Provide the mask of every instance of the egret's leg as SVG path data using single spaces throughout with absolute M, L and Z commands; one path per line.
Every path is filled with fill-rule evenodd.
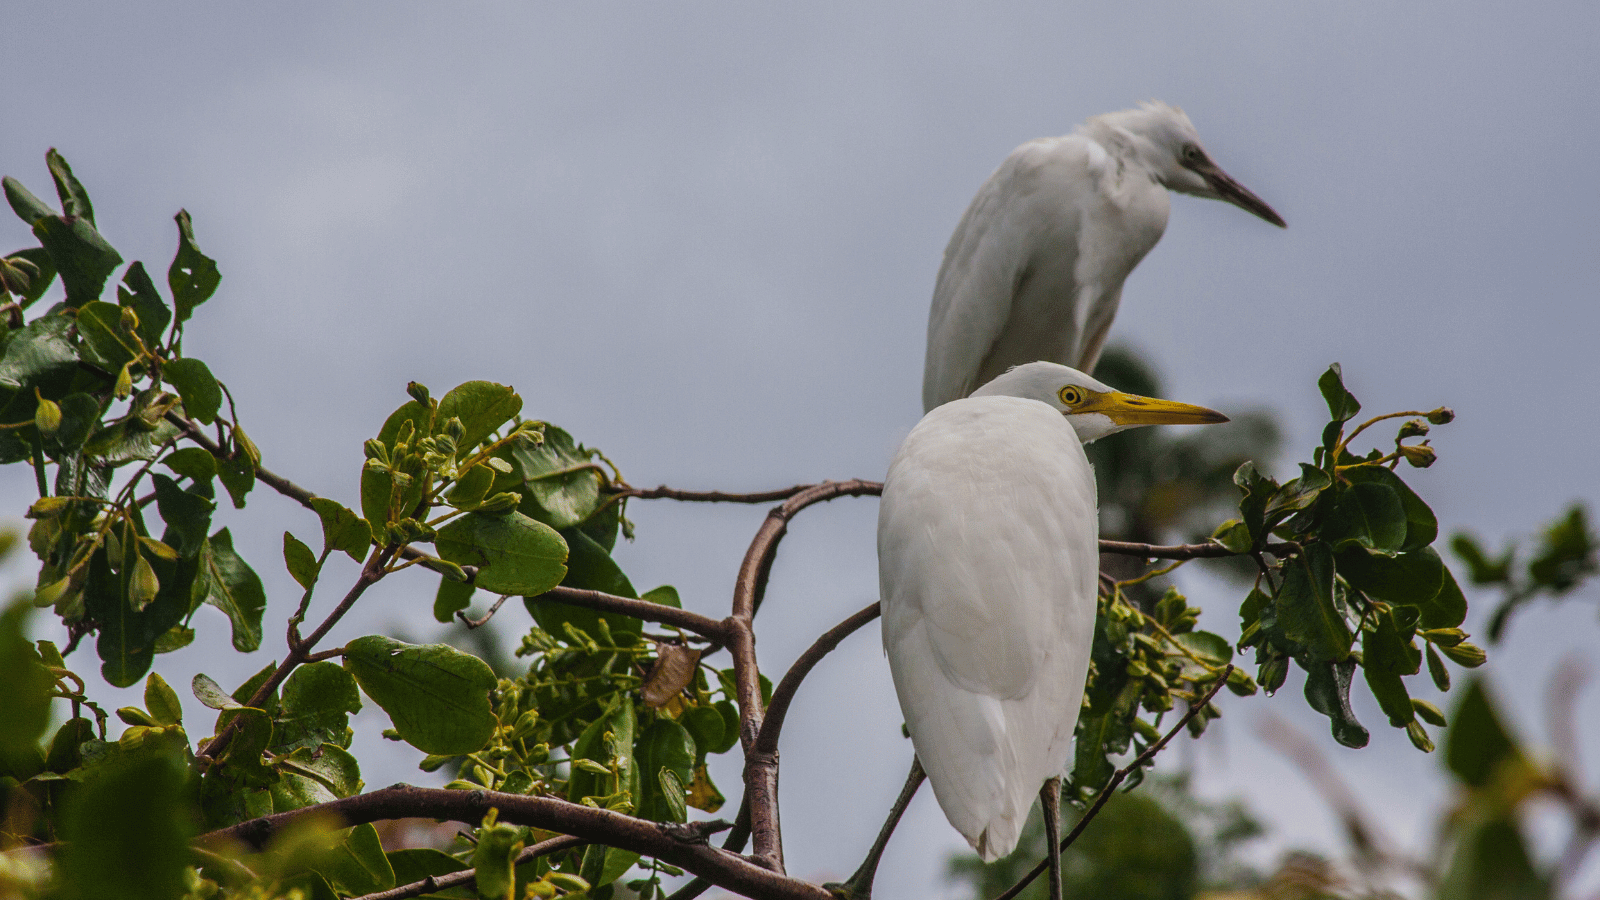
M 918 760 L 914 757 L 908 777 L 883 826 L 864 860 L 848 881 L 842 884 L 836 883 L 824 885 L 837 896 L 850 900 L 869 900 L 876 871 L 883 853 L 890 838 L 905 810 L 926 776 Z
M 1050 895 L 1051 900 L 1062 900 L 1062 884 L 1060 838 L 1060 806 L 1061 778 L 1057 776 L 1046 781 L 1040 793 L 1046 833 L 1047 859 L 1049 863 Z

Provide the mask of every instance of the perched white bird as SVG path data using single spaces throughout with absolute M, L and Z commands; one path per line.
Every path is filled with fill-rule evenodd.
M 1014 368 L 967 397 L 939 406 L 922 419 L 897 451 L 884 484 L 878 527 L 883 639 L 899 701 L 916 753 L 946 816 L 987 862 L 1013 850 L 1035 794 L 1066 770 L 1086 680 L 1097 608 L 1098 534 L 1095 479 L 1081 444 L 1125 429 L 1155 423 L 1217 423 L 1227 417 L 1202 407 L 1121 393 L 1073 369 L 1045 361 Z M 1045 790 L 1047 821 L 1053 824 L 1058 792 Z
M 1016 365 L 1044 359 L 1092 372 L 1119 304 L 1124 279 L 1164 233 L 1169 213 L 1168 190 L 1225 200 L 1281 227 L 1286 223 L 1270 206 L 1225 173 L 1206 153 L 1188 117 L 1175 107 L 1152 101 L 1134 109 L 1092 117 L 1070 135 L 1032 140 L 1013 151 L 977 192 L 945 250 L 930 310 L 923 388 L 924 411 L 962 397 Z

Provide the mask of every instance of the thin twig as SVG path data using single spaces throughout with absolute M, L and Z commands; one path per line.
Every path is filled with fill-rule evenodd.
M 1055 853 L 1062 853 L 1076 840 L 1109 799 L 1114 792 L 1130 774 L 1148 764 L 1171 740 L 1182 729 L 1209 703 L 1227 682 L 1235 667 L 1230 664 L 1215 683 L 1197 703 L 1191 704 L 1189 709 L 1159 741 L 1149 747 L 1128 765 L 1118 769 L 1077 824 L 1062 840 Z M 1045 872 L 1049 864 L 1048 858 L 1039 863 L 1033 870 L 995 900 L 1012 900 L 1036 878 Z
M 315 494 L 258 465 L 254 468 L 256 478 L 281 494 L 294 500 L 308 509 L 312 508 L 311 501 Z M 228 459 L 229 455 L 219 444 L 208 436 L 191 420 L 170 410 L 166 415 L 167 419 L 179 427 L 187 437 L 219 459 Z
M 822 635 L 793 664 L 774 689 L 759 733 L 752 747 L 757 752 L 776 752 L 780 734 L 787 711 L 802 681 L 822 658 L 834 649 L 846 638 L 880 616 L 880 603 L 873 603 L 854 614 Z
M 388 890 L 357 897 L 351 900 L 397 900 L 435 893 L 451 888 L 475 885 L 476 870 L 470 869 L 438 876 L 433 876 Z M 513 866 L 520 866 L 543 856 L 585 845 L 588 841 L 570 836 L 564 835 L 545 840 L 526 847 L 521 851 L 513 862 Z
M 1201 558 L 1220 558 L 1245 555 L 1213 542 L 1173 545 L 1164 545 L 1106 540 L 1099 540 L 1099 552 L 1155 559 L 1182 560 Z M 1285 541 L 1269 543 L 1263 548 L 1264 552 L 1281 558 L 1298 553 L 1301 549 L 1299 544 Z
M 622 497 L 645 499 L 669 499 L 688 502 L 719 502 L 756 504 L 785 500 L 816 485 L 803 484 L 781 489 L 754 493 L 730 493 L 719 491 L 687 491 L 670 488 L 665 485 L 650 489 L 639 488 L 624 484 L 614 485 L 615 494 Z
M 502 595 L 481 618 L 469 618 L 464 610 L 457 611 L 456 615 L 468 629 L 475 629 L 489 622 L 511 595 Z
M 591 590 L 559 586 L 527 600 L 534 602 L 549 600 L 606 612 L 616 613 L 660 624 L 676 626 L 703 636 L 717 642 L 725 642 L 727 623 L 690 611 L 648 601 L 617 596 Z

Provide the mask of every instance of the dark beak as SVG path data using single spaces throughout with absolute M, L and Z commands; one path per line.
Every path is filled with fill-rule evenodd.
M 1212 161 L 1207 159 L 1191 167 L 1204 178 L 1220 198 L 1241 208 L 1279 227 L 1286 227 L 1286 221 L 1263 200 L 1230 176 Z

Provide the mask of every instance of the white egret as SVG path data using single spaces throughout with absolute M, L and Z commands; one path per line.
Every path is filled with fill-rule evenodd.
M 1059 841 L 1059 778 L 1066 770 L 1086 680 L 1097 608 L 1098 533 L 1095 480 L 1082 444 L 1131 427 L 1160 423 L 1217 423 L 1227 417 L 1203 407 L 1125 394 L 1073 369 L 1045 361 L 1014 368 L 967 397 L 939 406 L 922 418 L 895 455 L 884 483 L 878 527 L 883 639 L 901 708 L 918 758 L 948 819 L 987 862 L 1014 849 L 1035 794 L 1043 796 L 1051 847 Z M 1052 882 L 1059 885 L 1058 854 L 1052 854 Z
M 1286 223 L 1271 207 L 1224 172 L 1206 153 L 1188 117 L 1178 108 L 1150 101 L 1139 108 L 1092 117 L 1070 135 L 1033 140 L 1016 148 L 979 189 L 954 232 L 944 254 L 930 310 L 923 388 L 924 411 L 966 395 L 1012 367 L 1040 359 L 1092 372 L 1117 309 L 1124 280 L 1164 233 L 1169 214 L 1168 190 L 1227 201 L 1281 227 Z

